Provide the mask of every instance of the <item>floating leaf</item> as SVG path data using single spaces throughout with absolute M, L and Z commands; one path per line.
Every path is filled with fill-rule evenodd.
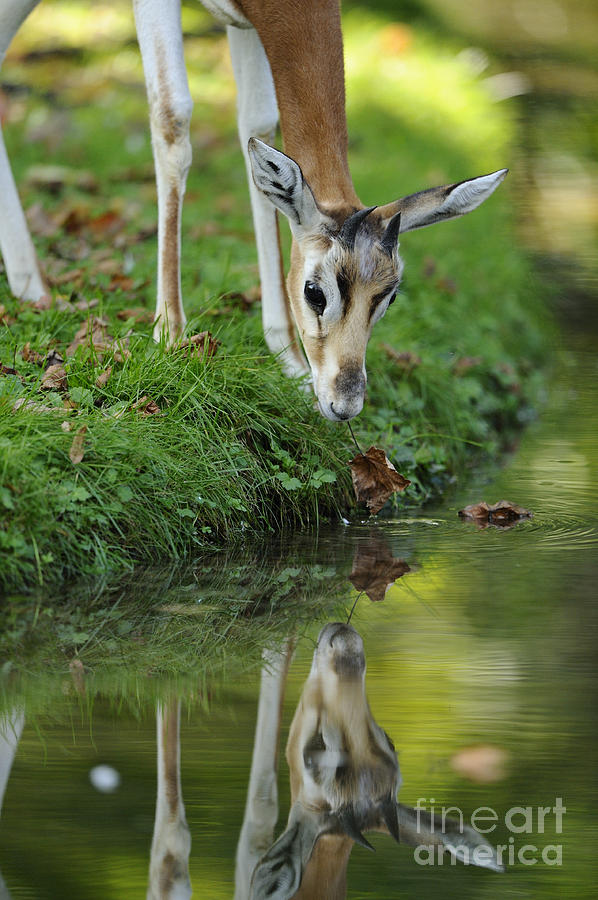
M 506 500 L 502 500 L 490 506 L 485 502 L 471 505 L 459 511 L 458 514 L 461 518 L 473 520 L 478 526 L 484 528 L 490 525 L 502 527 L 508 527 L 523 519 L 533 518 L 533 513 Z
M 75 434 L 69 453 L 69 457 L 72 463 L 76 465 L 81 462 L 84 456 L 84 449 L 85 435 L 87 431 L 87 425 L 83 425 Z
M 358 545 L 354 557 L 350 581 L 358 591 L 364 591 L 372 602 L 378 602 L 383 600 L 388 589 L 400 578 L 411 570 L 409 565 L 403 560 L 394 557 L 385 541 L 374 539 Z
M 509 755 L 508 751 L 500 747 L 492 745 L 472 745 L 459 750 L 450 758 L 450 766 L 456 773 L 474 782 L 481 783 L 493 783 L 504 779 L 506 775 L 506 767 L 509 760 Z
M 357 454 L 349 464 L 351 468 L 353 485 L 356 497 L 359 502 L 365 502 L 369 509 L 371 514 L 375 515 L 381 509 L 392 494 L 405 489 L 411 482 L 398 472 L 389 460 L 382 449 L 371 446 L 365 454 Z

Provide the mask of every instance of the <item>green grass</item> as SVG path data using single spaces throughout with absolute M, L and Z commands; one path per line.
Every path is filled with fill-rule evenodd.
M 214 358 L 190 358 L 152 343 L 149 326 L 115 318 L 128 306 L 152 307 L 155 270 L 154 193 L 140 64 L 134 48 L 97 38 L 83 58 L 39 55 L 25 64 L 26 52 L 85 43 L 98 20 L 59 3 L 45 5 L 17 43 L 1 75 L 14 86 L 5 135 L 26 208 L 38 204 L 48 214 L 81 222 L 35 241 L 49 273 L 61 277 L 62 308 L 36 312 L 12 299 L 0 274 L 0 301 L 7 309 L 0 333 L 0 362 L 19 373 L 0 376 L 0 585 L 12 590 L 149 562 L 181 559 L 212 544 L 240 540 L 246 531 L 306 527 L 353 509 L 347 461 L 354 453 L 347 430 L 319 418 L 309 395 L 283 376 L 261 338 L 259 303 L 245 309 L 229 292 L 247 292 L 257 285 L 257 273 L 245 177 L 235 133 L 233 87 L 223 36 L 191 37 L 186 54 L 196 106 L 192 137 L 195 155 L 184 208 L 182 276 L 190 333 L 208 329 L 223 342 Z M 394 506 L 417 503 L 442 490 L 482 454 L 496 456 L 528 419 L 541 382 L 540 368 L 546 348 L 546 318 L 528 263 L 516 244 L 508 183 L 471 217 L 403 237 L 406 274 L 402 293 L 374 334 L 368 353 L 369 384 L 366 410 L 354 424 L 360 443 L 380 445 L 413 484 Z M 408 32 L 407 46 L 399 52 L 390 21 L 354 8 L 345 21 L 351 163 L 358 192 L 365 203 L 380 203 L 429 185 L 458 180 L 510 164 L 515 154 L 515 112 L 493 101 L 478 77 L 456 56 L 457 48 L 423 32 Z M 68 394 L 41 390 L 42 369 L 20 357 L 25 343 L 44 354 L 51 347 L 64 351 L 87 315 L 72 304 L 94 298 L 100 302 L 88 315 L 101 315 L 114 339 L 128 335 L 130 355 L 120 362 L 82 346 L 66 363 Z M 40 161 L 93 171 L 99 186 L 94 194 L 69 186 L 44 192 L 26 175 Z M 120 220 L 116 236 L 90 229 L 89 221 L 107 211 Z M 408 372 L 390 358 L 384 345 L 418 355 L 420 363 Z M 83 461 L 73 465 L 69 456 L 74 436 L 86 425 Z M 114 5 L 121 41 L 132 31 L 127 6 Z M 102 263 L 131 276 L 125 291 L 115 289 Z M 160 413 L 146 417 L 132 406 L 145 396 L 158 405 Z M 189 29 L 199 31 L 210 21 L 201 12 L 186 10 Z M 104 387 L 96 386 L 97 376 L 111 364 L 113 372 Z M 19 398 L 39 405 L 13 409 Z

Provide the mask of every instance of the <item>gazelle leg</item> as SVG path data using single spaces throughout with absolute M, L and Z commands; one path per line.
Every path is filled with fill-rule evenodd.
M 258 34 L 253 28 L 245 29 L 229 26 L 227 30 L 232 62 L 238 93 L 238 130 L 246 165 L 256 240 L 262 293 L 262 320 L 266 342 L 273 353 L 279 354 L 285 373 L 294 376 L 306 374 L 309 370 L 297 341 L 284 281 L 277 217 L 275 208 L 254 185 L 247 149 L 249 138 L 253 136 L 272 144 L 278 120 L 278 110 L 274 86 L 269 64 Z
M 187 176 L 191 161 L 191 147 L 189 132 L 192 104 L 184 61 L 181 27 L 180 0 L 133 0 L 138 39 L 142 57 L 149 104 L 152 142 L 155 163 L 158 201 L 158 267 L 157 300 L 154 335 L 157 340 L 163 332 L 171 340 L 181 333 L 185 324 L 180 281 L 180 241 L 181 211 Z
M 4 261 L 10 289 L 15 296 L 28 300 L 36 301 L 47 292 L 39 267 L 34 247 L 29 232 L 12 173 L 0 126 L 0 250 Z M 9 45 L 16 32 L 26 17 L 37 4 L 38 0 L 3 0 L 0 18 L 0 67 L 3 61 Z

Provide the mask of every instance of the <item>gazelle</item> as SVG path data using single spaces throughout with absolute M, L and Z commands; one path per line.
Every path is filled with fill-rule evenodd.
M 351 419 L 362 410 L 366 384 L 365 353 L 372 327 L 383 316 L 396 295 L 404 266 L 398 254 L 398 234 L 471 212 L 502 182 L 507 170 L 414 194 L 379 207 L 365 208 L 355 193 L 348 166 L 342 40 L 338 0 L 201 0 L 217 19 L 226 24 L 238 96 L 238 127 L 248 173 L 262 292 L 262 320 L 267 343 L 290 375 L 310 374 L 322 415 L 333 421 Z M 158 274 L 155 337 L 164 333 L 172 341 L 185 326 L 179 268 L 181 206 L 191 159 L 189 128 L 192 106 L 184 63 L 179 0 L 132 0 L 147 87 L 158 194 Z M 46 291 L 0 135 L 0 244 L 11 290 L 19 297 L 37 301 Z M 0 65 L 15 32 L 38 0 L 3 0 L 0 18 Z M 288 218 L 293 238 L 290 268 L 285 289 L 280 250 L 276 209 Z M 285 153 L 270 147 L 279 118 Z

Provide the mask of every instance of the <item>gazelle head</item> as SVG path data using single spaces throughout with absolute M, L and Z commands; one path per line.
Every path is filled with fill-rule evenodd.
M 289 157 L 255 138 L 249 140 L 249 152 L 255 184 L 288 219 L 294 237 L 287 285 L 292 311 L 312 373 L 314 388 L 322 414 L 332 421 L 348 420 L 357 415 L 363 407 L 366 384 L 365 354 L 372 327 L 383 316 L 395 297 L 401 280 L 403 265 L 398 252 L 398 234 L 471 212 L 490 195 L 506 176 L 507 169 L 456 184 L 426 190 L 401 199 L 382 207 L 360 208 L 343 203 L 334 207 L 320 205 L 297 163 Z
M 500 870 L 492 847 L 473 829 L 449 819 L 434 822 L 425 810 L 415 810 L 397 803 L 396 796 L 401 781 L 398 761 L 392 740 L 373 718 L 365 692 L 365 659 L 362 639 L 350 625 L 331 623 L 323 628 L 318 638 L 311 669 L 291 725 L 286 754 L 290 772 L 292 805 L 286 829 L 255 867 L 251 887 L 250 900 L 288 900 L 292 897 L 323 897 L 334 900 L 345 896 L 345 868 L 354 842 L 373 850 L 362 832 L 373 830 L 389 833 L 398 843 L 440 845 L 461 860 Z M 475 849 L 484 848 L 485 858 L 480 861 L 475 858 Z

